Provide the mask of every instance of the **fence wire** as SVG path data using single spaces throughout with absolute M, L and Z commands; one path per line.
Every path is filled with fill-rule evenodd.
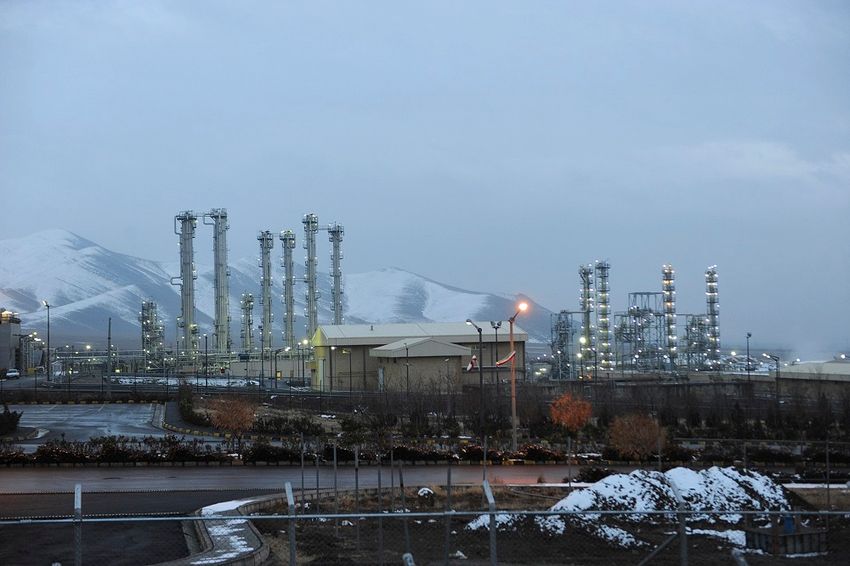
M 79 564 L 130 566 L 149 564 L 261 564 L 267 566 L 297 564 L 557 564 L 594 565 L 629 564 L 696 565 L 741 564 L 850 564 L 850 511 L 815 512 L 793 511 L 668 510 L 662 511 L 609 510 L 568 512 L 545 510 L 552 504 L 532 486 L 523 491 L 500 486 L 404 488 L 398 482 L 389 489 L 334 493 L 328 490 L 303 494 L 288 483 L 284 494 L 208 506 L 191 516 L 86 517 L 85 508 L 69 509 L 68 518 L 0 520 L 0 565 L 62 565 Z

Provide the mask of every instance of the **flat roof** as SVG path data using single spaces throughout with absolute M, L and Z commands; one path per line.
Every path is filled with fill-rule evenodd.
M 472 343 L 478 341 L 478 332 L 474 327 L 463 322 L 452 322 L 448 323 L 409 323 L 387 324 L 319 325 L 317 331 L 322 333 L 328 345 L 386 345 L 402 339 L 429 338 L 437 338 L 442 341 L 453 343 Z M 494 342 L 497 334 L 492 328 L 489 321 L 476 321 L 475 324 L 482 328 L 482 339 L 487 342 Z M 514 324 L 514 342 L 525 342 L 528 338 L 527 333 Z M 504 322 L 498 333 L 499 342 L 508 343 L 509 330 Z

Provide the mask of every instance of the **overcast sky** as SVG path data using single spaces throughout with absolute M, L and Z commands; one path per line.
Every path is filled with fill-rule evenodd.
M 753 331 L 755 343 L 795 346 L 805 353 L 850 349 L 850 3 L 845 1 L 531 2 L 401 2 L 25 1 L 2 0 L 0 6 L 0 239 L 54 227 L 67 229 L 117 251 L 157 260 L 177 261 L 173 216 L 181 210 L 229 209 L 231 257 L 258 256 L 257 230 L 293 228 L 301 241 L 303 213 L 316 212 L 321 224 L 340 222 L 345 228 L 343 269 L 355 273 L 394 265 L 464 289 L 526 294 L 553 310 L 578 308 L 578 264 L 609 259 L 614 309 L 624 309 L 629 291 L 660 290 L 661 264 L 672 263 L 678 272 L 680 313 L 704 310 L 704 269 L 717 263 L 720 277 L 721 339 L 725 347 L 743 344 L 745 332 Z M 195 249 L 210 257 L 211 230 L 200 227 Z M 320 270 L 327 271 L 329 244 L 319 239 Z

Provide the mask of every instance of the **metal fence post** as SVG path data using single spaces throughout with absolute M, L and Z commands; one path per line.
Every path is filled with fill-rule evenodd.
M 300 435 L 301 445 L 301 457 L 300 461 L 301 465 L 301 490 L 302 514 L 305 514 L 305 509 L 304 508 L 306 504 L 305 495 L 305 455 L 304 436 L 303 431 Z
M 490 539 L 490 562 L 492 566 L 497 566 L 498 562 L 497 556 L 496 535 L 496 505 L 489 482 L 485 479 L 482 484 L 488 507 Z
M 355 494 L 355 512 L 358 516 L 355 521 L 356 545 L 356 549 L 360 551 L 360 519 L 359 515 L 360 511 L 359 496 L 359 445 L 354 448 L 354 458 Z
M 399 474 L 400 496 L 402 508 L 402 512 L 404 517 L 403 522 L 403 528 L 405 543 L 405 551 L 407 554 L 411 554 L 410 537 L 407 515 L 409 512 L 406 506 L 406 502 L 404 490 L 403 462 L 399 462 Z
M 82 523 L 81 500 L 81 484 L 75 484 L 74 501 L 74 527 L 75 562 L 75 566 L 81 566 L 82 562 Z
M 290 482 L 285 482 L 285 490 L 287 499 L 288 511 L 290 516 L 289 521 L 289 564 L 292 566 L 296 565 L 296 536 L 295 503 L 292 491 L 292 487 Z
M 334 514 L 339 515 L 339 500 L 338 485 L 337 472 L 338 474 L 337 465 L 337 442 L 334 440 L 333 449 L 333 462 L 334 484 Z M 335 518 L 335 536 L 339 537 L 339 520 Z
M 445 512 L 446 510 L 445 526 L 445 547 L 444 562 L 445 566 L 449 565 L 450 545 L 451 519 L 449 513 L 451 511 L 452 503 L 451 505 L 452 482 L 451 467 L 452 462 L 451 458 L 448 462 L 447 473 L 446 495 Z
M 680 545 L 680 566 L 688 566 L 688 545 L 686 519 L 686 512 L 685 503 L 676 484 L 670 480 L 670 485 L 677 502 L 678 534 Z

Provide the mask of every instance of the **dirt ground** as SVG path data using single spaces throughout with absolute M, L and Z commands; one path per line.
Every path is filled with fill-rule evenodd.
M 410 519 L 406 521 L 387 513 L 386 518 L 339 522 L 299 522 L 296 533 L 299 564 L 399 564 L 404 552 L 409 549 L 418 565 L 444 564 L 447 536 L 451 565 L 489 564 L 489 533 L 486 529 L 471 531 L 464 528 L 474 517 L 470 515 L 453 517 L 447 525 L 445 519 Z M 675 531 L 675 525 L 619 524 L 649 544 L 639 549 L 621 549 L 578 529 L 568 528 L 567 533 L 554 535 L 541 532 L 532 520 L 524 520 L 510 530 L 500 530 L 496 538 L 499 564 L 544 564 L 589 565 L 638 564 Z M 830 525 L 828 555 L 782 558 L 749 552 L 744 556 L 751 566 L 782 564 L 801 566 L 828 564 L 850 564 L 850 518 L 835 518 Z M 563 490 L 551 488 L 534 488 L 522 491 L 496 485 L 494 495 L 501 509 L 545 509 L 564 496 Z M 733 563 L 731 554 L 735 546 L 722 538 L 691 534 L 688 538 L 689 564 L 712 566 Z M 288 564 L 288 525 L 286 521 L 255 521 L 256 526 L 267 538 L 272 549 L 268 565 Z M 484 510 L 481 491 L 477 488 L 453 489 L 452 507 L 456 512 Z M 443 489 L 435 489 L 434 500 L 418 498 L 415 490 L 406 490 L 405 507 L 415 512 L 440 511 L 445 502 Z M 401 497 L 397 487 L 393 498 L 387 489 L 379 503 L 377 496 L 363 497 L 359 502 L 359 510 L 366 512 L 386 511 L 390 508 L 401 509 Z M 652 564 L 679 565 L 681 548 L 677 540 L 652 559 Z M 354 498 L 346 497 L 339 500 L 339 512 L 354 512 Z M 319 503 L 320 512 L 332 512 L 335 506 L 331 499 Z M 690 528 L 703 528 L 717 530 L 741 528 L 690 524 Z

